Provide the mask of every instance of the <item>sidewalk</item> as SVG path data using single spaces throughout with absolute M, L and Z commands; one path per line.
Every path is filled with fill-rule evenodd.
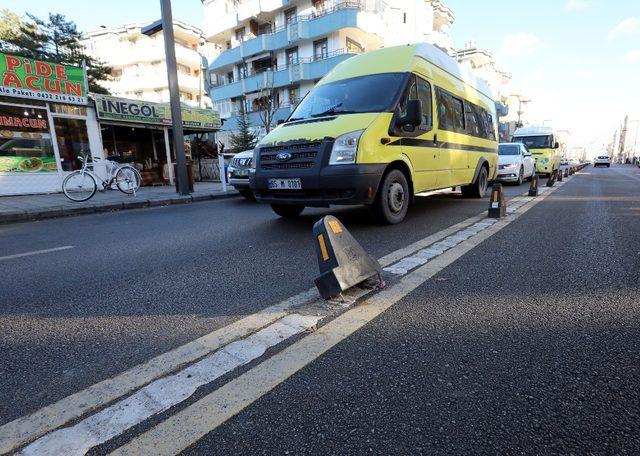
M 36 220 L 78 214 L 82 214 L 163 205 L 187 203 L 234 196 L 238 194 L 234 188 L 227 186 L 227 193 L 223 193 L 221 183 L 214 183 L 204 182 L 195 184 L 194 193 L 188 196 L 181 196 L 176 193 L 175 188 L 171 186 L 151 187 L 142 187 L 135 196 L 116 191 L 99 192 L 88 201 L 79 203 L 71 201 L 61 193 L 40 195 L 12 196 L 0 196 L 0 223 L 5 223 L 28 220 Z

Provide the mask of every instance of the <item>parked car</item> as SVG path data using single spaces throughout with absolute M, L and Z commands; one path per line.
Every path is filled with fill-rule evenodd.
M 611 163 L 610 158 L 607 156 L 598 156 L 594 161 L 593 165 L 594 167 L 603 166 L 610 167 Z
M 565 166 L 569 164 L 569 161 L 565 158 L 564 157 L 560 159 L 560 164 L 561 166 Z
M 530 180 L 533 176 L 535 172 L 535 162 L 531 153 L 523 143 L 503 143 L 499 145 L 499 151 L 498 172 L 496 180 L 515 183 L 521 185 L 524 179 Z
M 254 195 L 249 186 L 249 172 L 252 167 L 253 157 L 253 150 L 240 152 L 233 156 L 230 164 L 227 169 L 228 183 L 234 187 L 242 196 L 251 201 L 255 200 Z

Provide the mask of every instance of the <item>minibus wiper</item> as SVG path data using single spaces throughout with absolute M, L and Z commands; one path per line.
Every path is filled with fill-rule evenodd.
M 338 112 L 343 112 L 341 111 L 337 111 L 337 110 L 341 105 L 342 107 L 342 102 L 332 106 L 328 109 L 317 114 L 312 114 L 311 117 L 319 117 L 326 116 L 330 114 L 335 114 Z

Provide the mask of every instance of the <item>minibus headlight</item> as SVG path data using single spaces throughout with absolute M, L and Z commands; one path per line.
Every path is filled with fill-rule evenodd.
M 539 161 L 541 164 L 545 164 L 549 162 L 549 159 L 547 158 L 543 158 L 539 159 Z
M 350 164 L 355 163 L 359 140 L 364 130 L 360 130 L 352 132 L 339 136 L 334 142 L 329 161 L 329 165 L 344 164 Z

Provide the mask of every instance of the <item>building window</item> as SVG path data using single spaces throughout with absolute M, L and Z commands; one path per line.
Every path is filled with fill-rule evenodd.
M 322 60 L 328 58 L 328 38 L 323 39 L 319 40 L 313 42 L 314 48 L 314 60 Z
M 294 47 L 286 50 L 286 60 L 287 66 L 289 66 L 297 64 L 299 60 L 298 51 L 298 47 Z
M 325 0 L 312 0 L 312 10 L 314 15 L 319 16 L 323 14 L 324 14 L 326 6 L 325 4 Z
M 190 68 L 188 66 L 181 64 L 177 63 L 179 64 L 176 64 L 177 71 L 181 72 L 185 74 L 191 74 Z
M 297 10 L 295 7 L 289 9 L 284 12 L 285 20 L 285 25 L 288 26 L 297 22 Z
M 300 89 L 296 86 L 294 86 L 289 88 L 289 103 L 291 106 L 295 106 L 298 102 Z
M 347 53 L 353 53 L 357 54 L 362 53 L 364 52 L 364 48 L 357 42 L 351 38 L 347 37 L 346 40 Z
M 231 71 L 227 73 L 227 82 L 229 83 L 233 83 L 234 81 L 234 76 L 233 71 Z
M 245 27 L 241 27 L 243 28 L 236 29 L 235 32 L 235 39 L 240 42 L 243 41 L 245 34 Z
M 180 98 L 184 100 L 193 100 L 193 96 L 191 93 L 181 92 L 180 93 Z
M 270 34 L 272 31 L 272 26 L 270 23 L 267 23 L 259 25 L 258 30 L 258 35 Z

